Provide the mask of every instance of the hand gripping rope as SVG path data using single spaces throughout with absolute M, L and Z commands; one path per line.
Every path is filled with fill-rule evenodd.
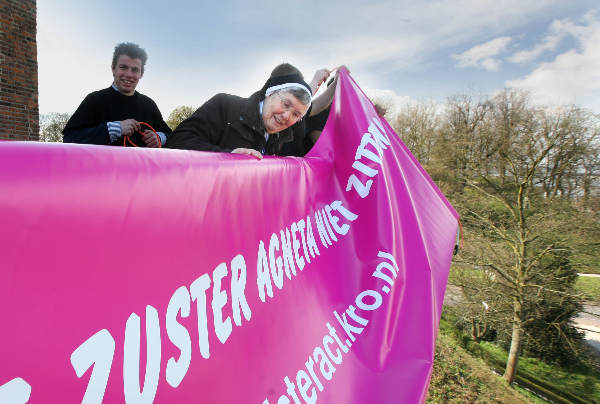
M 139 122 L 140 125 L 144 125 L 148 127 L 155 135 L 158 141 L 158 146 L 159 148 L 163 147 L 161 142 L 160 137 L 156 131 L 152 126 L 147 123 L 143 122 Z M 125 135 L 124 137 L 123 135 L 123 146 L 127 146 L 127 142 L 128 143 L 134 147 L 139 147 L 132 140 L 131 142 L 130 136 Z M 143 133 L 140 129 L 135 131 L 141 135 L 143 135 Z

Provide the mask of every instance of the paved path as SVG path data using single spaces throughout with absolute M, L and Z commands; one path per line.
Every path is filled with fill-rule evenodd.
M 586 341 L 593 347 L 600 352 L 600 302 L 596 302 L 593 304 L 585 304 L 583 311 L 575 320 L 575 324 L 576 326 L 584 329 Z M 600 278 L 600 274 L 592 274 L 578 273 L 578 276 Z
M 584 304 L 583 312 L 581 312 L 574 322 L 576 326 L 584 329 L 586 342 L 600 353 L 600 303 L 591 304 Z M 452 285 L 447 286 L 444 302 L 444 305 L 449 305 L 451 306 L 458 303 L 462 297 L 462 293 L 459 287 Z M 600 277 L 600 275 L 594 274 L 586 274 L 590 276 Z
M 575 324 L 576 326 L 584 329 L 586 341 L 593 347 L 600 352 L 600 305 L 585 304 L 583 310 L 575 320 Z

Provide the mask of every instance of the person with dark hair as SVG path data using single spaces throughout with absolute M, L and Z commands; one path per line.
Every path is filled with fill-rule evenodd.
M 143 76 L 147 57 L 145 50 L 132 43 L 120 43 L 115 47 L 111 66 L 113 77 L 113 84 L 108 88 L 93 92 L 87 95 L 68 122 L 63 130 L 64 142 L 106 145 L 126 145 L 126 136 L 135 146 L 146 147 L 159 147 L 166 142 L 167 137 L 171 130 L 165 122 L 155 102 L 150 98 L 136 91 L 139 80 Z M 141 122 L 148 124 L 157 131 L 158 136 L 150 129 L 142 126 Z
M 327 69 L 318 70 L 310 85 L 306 83 L 300 70 L 287 63 L 276 66 L 262 88 L 247 98 L 221 93 L 212 97 L 176 128 L 165 146 L 169 148 L 238 153 L 252 155 L 261 159 L 263 154 L 276 155 L 290 155 L 283 147 L 287 144 L 293 142 L 295 138 L 304 137 L 304 125 L 295 125 L 304 117 L 313 101 L 312 95 L 329 74 Z
M 387 108 L 381 104 L 376 102 L 373 104 L 376 111 L 376 112 L 379 116 L 384 118 L 387 112 Z
M 285 155 L 303 156 L 310 151 L 320 136 L 329 116 L 330 110 L 338 80 L 339 70 L 346 67 L 343 65 L 333 69 L 337 73 L 327 83 L 327 88 L 320 96 L 316 97 L 310 109 L 305 118 L 300 124 L 297 131 L 303 133 L 303 136 L 297 136 L 292 143 L 287 144 L 283 147 Z M 322 78 L 318 85 L 324 82 L 332 71 L 323 69 L 315 73 L 315 78 L 319 77 Z M 319 74 L 326 71 L 327 75 Z

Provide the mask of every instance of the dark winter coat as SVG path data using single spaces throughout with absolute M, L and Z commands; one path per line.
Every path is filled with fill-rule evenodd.
M 259 104 L 263 97 L 261 92 L 257 92 L 248 98 L 222 93 L 214 96 L 195 111 L 193 115 L 181 123 L 169 137 L 165 147 L 170 148 L 208 151 L 229 152 L 237 148 L 246 148 L 253 149 L 268 155 L 302 155 L 294 150 L 284 151 L 283 146 L 293 141 L 295 133 L 298 137 L 304 137 L 304 126 L 295 125 L 278 133 L 270 134 L 267 143 L 265 139 L 265 129 L 259 109 Z

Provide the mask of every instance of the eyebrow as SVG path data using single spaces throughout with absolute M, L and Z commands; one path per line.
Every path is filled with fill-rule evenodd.
M 281 99 L 284 103 L 285 107 L 291 110 L 294 115 L 301 118 L 302 117 L 302 113 L 299 112 L 294 106 L 292 102 L 287 98 L 281 97 Z

